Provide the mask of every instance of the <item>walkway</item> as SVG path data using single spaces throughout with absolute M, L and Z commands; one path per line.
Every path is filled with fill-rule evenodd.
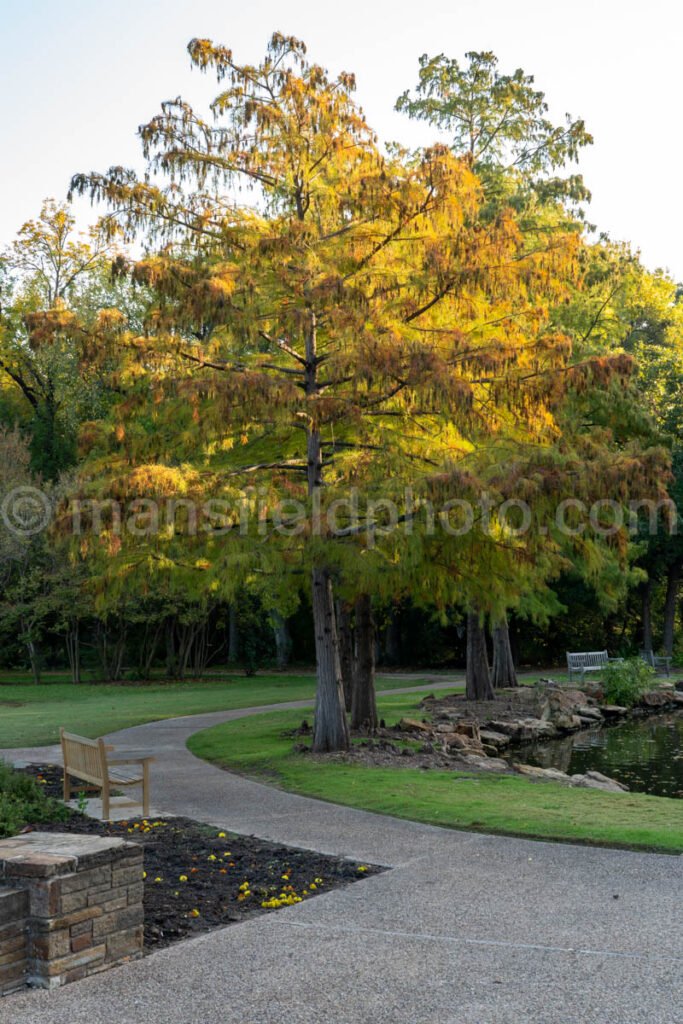
M 27 993 L 0 1001 L 0 1024 L 144 1024 L 464 1024 L 683 1024 L 683 858 L 543 843 L 451 831 L 367 813 L 289 794 L 219 770 L 195 759 L 184 746 L 190 734 L 214 724 L 270 710 L 311 706 L 309 701 L 174 719 L 135 727 L 108 737 L 119 748 L 152 750 L 158 757 L 153 776 L 155 807 L 243 833 L 392 866 L 390 871 L 291 908 L 184 942 L 127 966 L 50 993 Z M 52 751 L 4 751 L 5 756 L 44 759 Z

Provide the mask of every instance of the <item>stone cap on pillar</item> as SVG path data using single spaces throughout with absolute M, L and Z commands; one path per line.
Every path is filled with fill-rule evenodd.
M 139 845 L 114 837 L 104 837 L 95 835 L 31 831 L 8 839 L 0 840 L 0 877 L 50 877 L 79 871 L 104 863 L 140 854 Z

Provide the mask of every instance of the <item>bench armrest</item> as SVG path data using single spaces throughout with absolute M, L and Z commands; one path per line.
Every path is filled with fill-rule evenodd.
M 142 764 L 142 763 L 155 761 L 157 757 L 150 755 L 143 755 L 139 756 L 114 758 L 107 758 L 107 765 L 112 766 L 112 765 L 131 764 Z

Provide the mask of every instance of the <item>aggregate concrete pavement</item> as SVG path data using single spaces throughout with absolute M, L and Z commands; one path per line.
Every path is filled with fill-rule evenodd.
M 190 734 L 216 723 L 278 708 L 310 706 L 307 702 L 201 715 L 151 723 L 110 735 L 117 748 L 155 752 L 152 799 L 159 812 L 181 814 L 241 833 L 387 865 L 388 871 L 305 903 L 183 942 L 139 961 L 52 992 L 26 992 L 0 1001 L 0 1024 L 144 1024 L 447 1024 L 683 1024 L 683 858 L 537 842 L 447 830 L 333 805 L 283 792 L 214 768 L 194 758 L 184 746 Z M 48 750 L 1 752 L 9 759 L 43 760 L 55 752 Z

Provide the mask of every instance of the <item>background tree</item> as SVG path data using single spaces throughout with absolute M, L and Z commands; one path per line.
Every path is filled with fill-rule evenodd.
M 106 400 L 102 377 L 89 365 L 84 341 L 87 332 L 92 335 L 105 307 L 124 306 L 123 289 L 110 285 L 110 262 L 115 250 L 110 240 L 103 237 L 101 224 L 94 226 L 84 240 L 74 233 L 74 219 L 67 206 L 47 199 L 37 220 L 27 222 L 0 258 L 0 374 L 8 387 L 17 391 L 12 413 L 20 418 L 31 438 L 32 469 L 46 479 L 56 480 L 60 472 L 76 463 L 76 440 L 80 423 L 100 413 Z
M 528 207 L 531 194 L 543 205 L 558 201 L 577 203 L 591 198 L 581 176 L 576 174 L 563 178 L 556 173 L 578 160 L 581 149 L 593 141 L 582 120 L 566 115 L 564 124 L 556 125 L 548 119 L 548 105 L 543 92 L 534 87 L 534 78 L 518 68 L 511 74 L 502 74 L 493 52 L 466 52 L 464 64 L 443 54 L 431 57 L 425 54 L 420 58 L 418 84 L 413 94 L 407 90 L 397 99 L 396 108 L 414 118 L 426 121 L 445 134 L 456 155 L 465 157 L 479 174 L 489 197 L 497 203 L 510 202 Z

